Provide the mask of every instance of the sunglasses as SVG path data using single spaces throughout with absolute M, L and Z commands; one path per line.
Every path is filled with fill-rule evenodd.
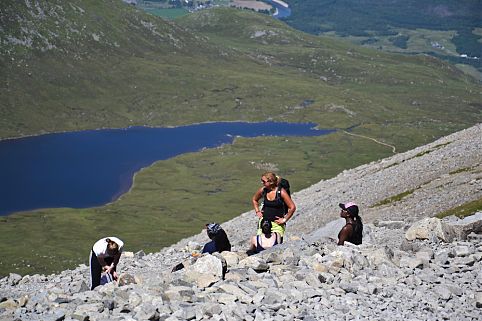
M 268 183 L 270 181 L 261 179 L 261 181 L 264 185 L 264 183 Z

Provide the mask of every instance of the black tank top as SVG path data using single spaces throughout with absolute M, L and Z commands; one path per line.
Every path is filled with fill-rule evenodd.
M 276 217 L 280 217 L 278 218 L 284 217 L 285 213 L 284 212 L 284 204 L 282 199 L 280 200 L 275 196 L 275 200 L 268 200 L 267 195 L 269 191 L 269 190 L 265 189 L 263 204 L 263 218 L 273 221 L 276 220 Z M 276 189 L 276 193 L 278 192 Z

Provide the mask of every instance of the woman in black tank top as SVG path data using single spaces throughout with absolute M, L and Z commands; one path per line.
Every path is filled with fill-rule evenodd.
M 263 218 L 268 220 L 270 221 L 274 221 L 278 218 L 284 217 L 284 203 L 282 199 L 278 199 L 278 197 L 276 197 L 272 200 L 268 199 L 268 194 L 270 190 L 265 188 L 263 192 L 264 195 L 263 200 Z M 278 193 L 278 187 L 277 187 L 275 192 Z
M 285 189 L 278 186 L 278 178 L 274 172 L 266 172 L 261 177 L 262 187 L 258 189 L 252 198 L 252 202 L 255 212 L 259 219 L 258 226 L 260 228 L 259 224 L 262 218 L 269 219 L 272 223 L 272 232 L 278 232 L 283 239 L 285 230 L 286 222 L 290 220 L 296 209 L 296 207 L 290 196 Z M 261 208 L 260 200 L 263 199 L 263 205 Z M 288 209 L 285 215 L 285 210 L 284 205 Z M 258 234 L 262 231 L 259 228 Z

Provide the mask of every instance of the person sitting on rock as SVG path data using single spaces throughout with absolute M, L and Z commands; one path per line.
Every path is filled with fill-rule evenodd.
M 106 237 L 97 241 L 93 246 L 91 251 L 89 260 L 90 264 L 91 290 L 92 290 L 101 284 L 101 276 L 102 272 L 111 274 L 113 281 L 118 279 L 116 268 L 120 258 L 124 244 L 118 237 Z
M 202 253 L 207 253 L 211 254 L 215 252 L 231 251 L 231 245 L 228 238 L 226 233 L 219 224 L 215 223 L 206 224 L 206 226 L 208 237 L 212 240 L 205 244 L 202 250 Z
M 207 253 L 211 254 L 215 252 L 231 251 L 231 245 L 228 238 L 226 233 L 219 224 L 215 223 L 206 224 L 207 234 L 211 241 L 205 244 L 202 250 L 202 253 Z M 198 259 L 198 253 L 193 253 L 190 258 L 182 262 L 177 264 L 172 268 L 171 272 L 175 272 L 185 268 L 186 265 L 190 265 Z
M 253 236 L 250 241 L 250 248 L 247 252 L 249 255 L 259 253 L 264 250 L 272 247 L 276 245 L 281 243 L 281 235 L 277 232 L 272 232 L 272 223 L 270 220 L 263 218 L 261 222 L 261 226 L 262 234 Z
M 362 239 L 363 225 L 362 221 L 359 215 L 359 208 L 354 202 L 350 202 L 345 204 L 341 203 L 339 205 L 342 210 L 341 211 L 340 216 L 346 220 L 345 226 L 341 229 L 338 235 L 338 245 L 344 245 L 345 241 L 358 245 L 362 243 Z

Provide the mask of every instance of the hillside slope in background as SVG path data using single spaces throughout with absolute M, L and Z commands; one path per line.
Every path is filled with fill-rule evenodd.
M 409 53 L 426 53 L 444 59 L 453 63 L 472 67 L 477 72 L 473 74 L 481 81 L 482 64 L 481 60 L 482 48 L 480 28 L 482 27 L 482 3 L 475 1 L 467 0 L 455 2 L 451 1 L 416 0 L 404 1 L 382 1 L 364 0 L 355 2 L 349 1 L 288 0 L 293 13 L 283 20 L 295 28 L 314 34 L 335 34 L 358 44 L 385 51 Z
M 436 136 L 473 124 L 472 119 L 480 116 L 480 94 L 477 85 L 450 65 L 426 56 L 412 57 L 386 54 L 335 41 L 307 35 L 264 15 L 233 9 L 205 10 L 188 16 L 179 23 L 168 22 L 140 11 L 119 1 L 28 1 L 22 2 L 2 2 L 0 9 L 2 50 L 0 64 L 2 72 L 0 137 L 15 137 L 46 132 L 105 127 L 124 127 L 132 125 L 166 126 L 218 120 L 261 120 L 312 121 L 323 127 L 347 127 L 357 124 L 372 123 L 365 128 L 385 126 L 404 127 L 409 123 L 439 131 Z
M 152 254 L 125 252 L 119 263 L 120 281 L 88 291 L 89 269 L 85 264 L 58 274 L 21 276 L 13 273 L 0 280 L 0 319 L 11 320 L 167 320 L 307 320 L 331 320 L 363 318 L 374 320 L 433 320 L 444 319 L 479 320 L 482 306 L 481 286 L 482 230 L 482 124 L 477 125 L 418 148 L 348 170 L 331 179 L 319 182 L 292 195 L 299 208 L 289 223 L 284 243 L 248 258 L 246 254 L 248 236 L 255 233 L 256 215 L 252 210 L 222 224 L 233 245 L 232 252 L 194 257 L 208 239 L 205 231 Z M 338 202 L 356 201 L 360 206 L 360 214 L 364 221 L 363 244 L 357 246 L 347 243 L 343 246 L 336 246 L 337 225 L 331 224 L 339 215 Z M 432 219 L 423 223 L 418 221 L 472 203 L 478 203 L 468 214 L 480 211 L 470 222 L 457 220 L 453 217 L 443 222 Z M 170 271 L 181 261 L 185 268 L 175 272 Z M 449 235 L 449 226 L 465 233 Z M 409 231 L 419 231 L 417 238 L 407 237 Z

